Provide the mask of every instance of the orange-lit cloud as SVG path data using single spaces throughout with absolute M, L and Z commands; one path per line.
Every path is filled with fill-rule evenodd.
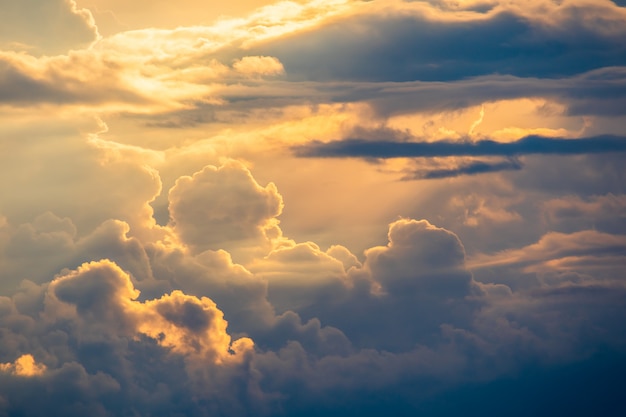
M 173 228 L 180 235 L 183 242 L 198 252 L 208 249 L 226 249 L 237 252 L 249 246 L 253 248 L 270 244 L 271 240 L 281 235 L 276 218 L 281 213 L 283 204 L 282 199 L 273 182 L 264 187 L 258 184 L 247 169 L 242 164 L 235 161 L 230 161 L 220 167 L 208 166 L 191 177 L 180 177 L 169 192 L 169 208 Z
M 231 356 L 243 355 L 252 348 L 252 342 L 248 339 L 241 339 L 232 343 L 230 337 L 226 332 L 227 323 L 223 318 L 223 314 L 210 299 L 186 295 L 178 290 L 154 300 L 149 300 L 143 303 L 134 300 L 140 295 L 134 288 L 129 275 L 125 273 L 115 264 L 109 261 L 104 260 L 83 265 L 76 270 L 63 275 L 51 282 L 47 302 L 46 319 L 53 320 L 65 318 L 75 320 L 83 331 L 81 337 L 94 338 L 106 338 L 110 335 L 127 335 L 133 338 L 138 333 L 147 335 L 174 353 L 192 357 L 218 364 L 228 360 Z
M 31 354 L 25 354 L 16 359 L 14 363 L 0 363 L 0 372 L 8 372 L 18 376 L 29 377 L 42 375 L 46 370 L 46 366 L 42 364 L 38 364 L 35 360 Z

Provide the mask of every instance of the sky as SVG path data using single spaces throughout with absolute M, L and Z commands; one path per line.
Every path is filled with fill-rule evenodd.
M 0 416 L 305 416 L 624 416 L 626 377 L 626 2 L 603 0 L 360 0 L 242 1 L 0 0 Z

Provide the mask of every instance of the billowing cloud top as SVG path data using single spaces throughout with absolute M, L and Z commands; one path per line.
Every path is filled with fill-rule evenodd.
M 626 113 L 626 10 L 623 2 L 604 0 L 508 0 L 422 1 L 376 0 L 251 1 L 209 10 L 204 2 L 30 1 L 0 1 L 0 357 L 0 416 L 310 416 L 579 415 L 623 415 L 626 411 L 621 395 L 626 367 L 626 169 L 624 164 Z

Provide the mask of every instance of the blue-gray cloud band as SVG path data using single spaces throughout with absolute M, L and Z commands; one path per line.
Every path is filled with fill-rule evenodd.
M 479 161 L 472 161 L 454 168 L 448 168 L 416 170 L 405 175 L 400 179 L 406 181 L 424 179 L 438 179 L 454 177 L 465 175 L 476 175 L 502 171 L 514 171 L 521 170 L 524 165 L 518 158 L 513 157 L 497 162 Z
M 375 140 L 371 141 L 355 138 L 325 143 L 315 141 L 310 144 L 291 148 L 295 155 L 301 157 L 343 158 L 349 157 L 360 158 L 379 158 L 383 159 L 409 157 L 441 157 L 464 156 L 510 156 L 534 154 L 568 155 L 597 153 L 626 152 L 626 137 L 609 135 L 602 135 L 577 139 L 553 138 L 531 135 L 512 142 L 504 143 L 491 140 L 482 140 L 475 142 L 457 142 L 449 141 L 427 142 L 404 142 Z

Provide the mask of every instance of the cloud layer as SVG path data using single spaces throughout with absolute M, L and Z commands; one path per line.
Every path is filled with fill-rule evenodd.
M 625 5 L 607 0 L 369 1 L 351 0 L 241 3 L 250 13 L 209 22 L 198 1 L 178 12 L 164 2 L 123 4 L 116 0 L 0 2 L 0 14 L 7 19 L 0 31 L 0 357 L 0 415 L 13 416 L 202 416 L 555 415 L 624 415 L 621 393 L 626 367 L 626 280 L 626 171 L 624 165 L 626 105 Z

